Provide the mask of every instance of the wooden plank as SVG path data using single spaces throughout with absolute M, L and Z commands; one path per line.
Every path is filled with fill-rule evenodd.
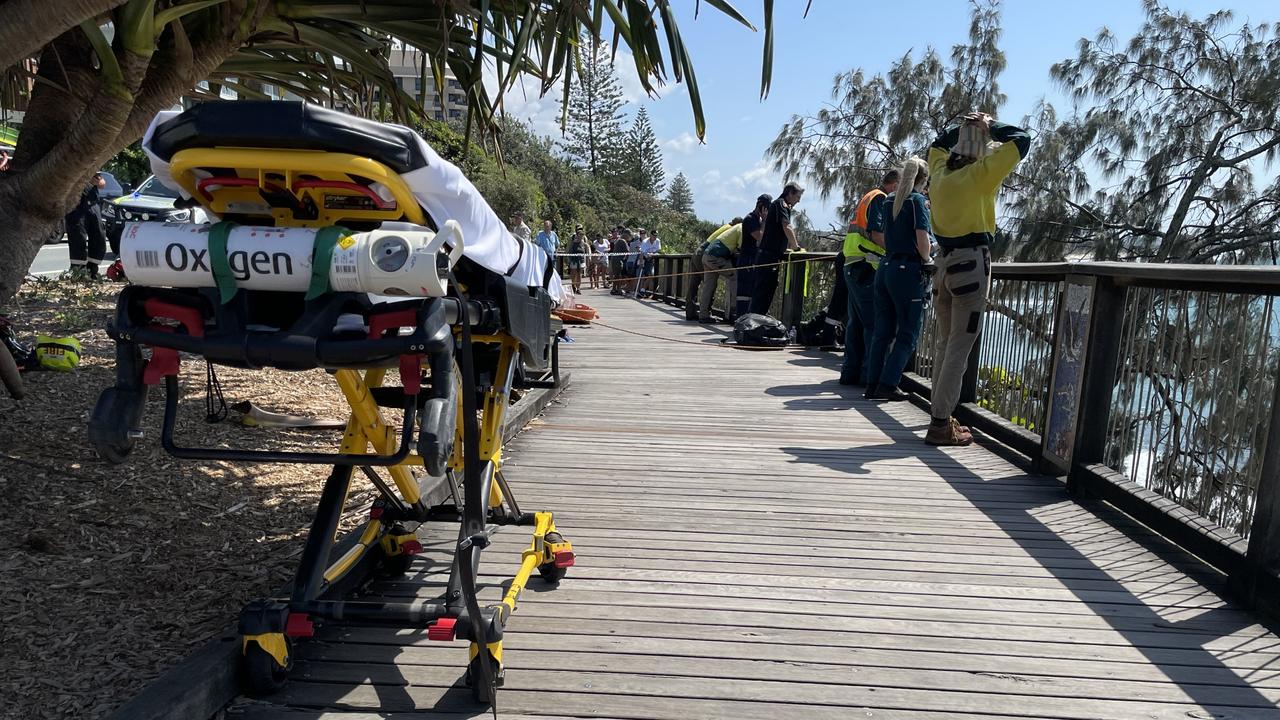
M 1051 570 L 1079 570 L 1105 573 L 1182 572 L 1187 570 L 1159 557 L 1143 554 L 1134 558 L 1102 555 L 1098 561 L 1076 551 L 1043 557 L 1016 551 L 1004 553 L 985 545 L 960 547 L 947 543 L 917 544 L 868 541 L 840 546 L 811 544 L 789 539 L 785 545 L 771 545 L 764 559 L 771 564 L 806 564 L 818 567 L 835 567 L 856 566 L 860 561 L 893 562 L 885 559 L 885 552 L 890 550 L 903 567 L 921 564 L 952 566 L 975 565 L 1005 569 L 1016 575 L 1023 568 Z M 663 537 L 657 544 L 652 535 L 643 538 L 623 537 L 616 531 L 594 531 L 576 526 L 570 528 L 575 545 L 592 557 L 668 557 L 674 559 L 707 559 L 733 562 L 754 556 L 743 556 L 743 543 L 755 543 L 756 537 L 742 535 L 738 541 L 725 541 L 718 538 L 690 540 Z M 499 533 L 493 540 L 498 553 L 522 549 L 528 544 L 526 538 L 508 533 Z M 428 547 L 449 548 L 450 542 L 446 540 L 435 540 Z
M 962 623 L 932 623 L 847 617 L 813 621 L 808 629 L 745 624 L 737 625 L 702 624 L 681 618 L 681 614 L 694 611 L 672 611 L 668 622 L 625 619 L 628 613 L 641 614 L 632 607 L 610 613 L 608 606 L 597 608 L 597 614 L 565 618 L 563 613 L 528 611 L 512 622 L 513 632 L 534 631 L 546 634 L 592 635 L 713 640 L 732 642 L 769 643 L 838 648 L 859 644 L 864 636 L 896 636 L 900 638 L 947 638 L 970 641 L 992 640 L 1011 643 L 1040 644 L 1039 653 L 1074 652 L 1058 646 L 1082 646 L 1089 651 L 1098 652 L 1101 647 L 1177 650 L 1189 650 L 1202 656 L 1201 665 L 1213 666 L 1217 661 L 1213 653 L 1270 655 L 1275 649 L 1274 637 L 1227 637 L 1163 631 L 1117 631 L 1017 626 L 984 626 L 966 629 Z M 335 640 L 366 641 L 370 637 L 396 638 L 400 641 L 426 637 L 424 633 L 415 630 L 400 634 L 395 629 L 371 627 L 336 631 Z
M 510 711 L 535 713 L 538 718 L 547 710 L 557 713 L 569 713 L 572 718 L 643 720 L 775 720 L 782 718 L 803 718 L 807 720 L 847 720 L 853 715 L 881 720 L 988 720 L 992 715 L 983 713 L 957 713 L 932 711 L 833 707 L 765 701 L 711 700 L 699 698 L 630 697 L 622 696 L 606 697 L 598 694 L 505 688 L 501 691 L 499 699 L 504 719 Z M 420 720 L 425 717 L 433 720 L 438 712 L 460 712 L 459 717 L 483 719 L 493 717 L 488 710 L 477 709 L 462 689 L 441 695 L 425 713 L 394 709 L 367 711 L 349 709 L 330 711 L 260 706 L 236 712 L 238 716 L 251 720 Z M 369 685 L 362 685 L 351 690 L 349 704 L 363 703 L 376 705 L 379 689 Z M 281 698 L 280 702 L 287 702 L 295 695 L 304 695 L 309 687 L 328 689 L 322 684 L 298 683 L 297 692 Z M 1033 715 L 1002 714 L 1006 719 L 1044 720 Z
M 738 577 L 770 578 L 773 582 L 788 584 L 795 578 L 825 579 L 834 581 L 857 580 L 885 580 L 928 583 L 936 582 L 1007 587 L 1029 587 L 1085 589 L 1107 591 L 1122 588 L 1131 592 L 1146 592 L 1154 590 L 1204 590 L 1202 584 L 1172 569 L 1123 580 L 1098 570 L 1070 569 L 1050 570 L 1012 567 L 1008 568 L 977 564 L 913 563 L 889 560 L 846 560 L 833 563 L 777 562 L 768 557 L 739 556 L 732 562 L 716 557 L 701 557 L 682 559 L 671 554 L 656 553 L 652 558 L 639 554 L 611 556 L 592 553 L 590 545 L 582 547 L 578 568 L 605 569 L 629 569 L 679 572 L 681 577 L 728 574 Z M 507 555 L 518 554 L 513 549 L 507 551 Z
M 1246 612 L 1228 609 L 1216 609 L 1207 613 L 1197 609 L 1170 608 L 1158 613 L 1149 608 L 1129 605 L 1042 604 L 1033 602 L 986 603 L 980 608 L 970 603 L 934 603 L 932 596 L 915 596 L 868 594 L 855 602 L 810 601 L 802 598 L 764 599 L 747 597 L 645 592 L 616 592 L 588 589 L 579 583 L 565 582 L 555 590 L 553 607 L 563 607 L 572 612 L 590 612 L 570 607 L 576 605 L 609 605 L 617 607 L 663 608 L 676 614 L 685 609 L 732 609 L 747 612 L 772 613 L 771 625 L 800 626 L 813 621 L 805 616 L 829 617 L 834 613 L 846 613 L 865 618 L 912 619 L 965 622 L 977 626 L 988 625 L 1042 626 L 1127 630 L 1149 630 L 1168 629 L 1183 632 L 1223 635 L 1242 633 L 1266 634 L 1267 630 Z M 479 597 L 488 601 L 499 600 L 500 586 L 483 589 Z M 546 592 L 536 579 L 530 586 L 530 592 Z M 374 593 L 385 594 L 383 588 L 375 586 Z
M 544 648 L 511 649 L 504 662 L 509 672 L 553 669 L 560 672 L 627 674 L 640 676 L 658 673 L 685 678 L 827 684 L 835 686 L 864 686 L 883 689 L 921 689 L 962 693 L 1002 693 L 1013 699 L 1026 696 L 1111 700 L 1121 697 L 1129 701 L 1206 704 L 1272 709 L 1280 698 L 1280 688 L 1255 689 L 1239 681 L 1232 685 L 1212 685 L 1196 683 L 1142 682 L 1130 678 L 1090 679 L 1071 676 L 1016 674 L 1005 671 L 970 672 L 951 669 L 884 668 L 868 665 L 729 658 L 654 654 L 559 652 Z M 295 677 L 309 681 L 343 683 L 369 680 L 377 684 L 419 684 L 418 671 L 428 678 L 440 676 L 437 667 L 456 676 L 460 652 L 442 653 L 410 647 L 395 655 L 378 646 L 348 646 L 321 659 L 299 661 Z
M 879 590 L 918 594 L 940 594 L 978 599 L 994 597 L 1027 599 L 1040 601 L 1085 602 L 1216 607 L 1224 605 L 1224 601 L 1210 590 L 1198 587 L 1146 588 L 1142 598 L 1111 582 L 1105 587 L 1066 587 L 1061 583 L 1015 583 L 1013 579 L 982 584 L 972 577 L 941 573 L 935 578 L 896 580 L 871 577 L 854 579 L 720 572 L 642 569 L 634 567 L 608 568 L 581 565 L 574 568 L 574 578 L 580 580 L 629 581 L 651 585 L 687 584 L 701 586 L 730 586 L 754 592 L 782 588 L 794 596 L 804 596 L 813 593 L 854 593 L 866 590 Z M 491 563 L 481 567 L 480 577 L 499 579 L 507 576 L 510 569 L 495 567 Z M 393 585 L 388 588 L 389 593 L 397 588 Z
M 1060 677 L 1065 670 L 1072 677 L 1103 680 L 1261 688 L 1280 689 L 1280 681 L 1271 670 L 1236 669 L 1214 665 L 1152 664 L 1146 656 L 1135 653 L 1131 657 L 1075 658 L 1069 663 L 1053 656 L 983 654 L 978 647 L 969 652 L 948 652 L 943 649 L 860 646 L 851 646 L 834 653 L 828 647 L 665 638 L 543 634 L 529 631 L 512 634 L 507 646 L 513 662 L 533 662 L 544 652 L 616 655 L 628 654 L 648 656 L 654 668 L 668 657 L 733 659 L 798 665 L 818 663 L 871 668 L 962 671 L 973 674 L 1000 673 L 1018 675 Z M 438 643 L 402 645 L 390 638 L 382 647 L 354 640 L 301 644 L 300 658 L 370 662 L 387 661 L 389 644 L 397 650 L 391 662 L 457 664 L 456 648 Z M 1162 651 L 1165 661 L 1192 656 L 1184 651 Z
M 847 716 L 855 708 L 978 713 L 1009 705 L 1009 697 L 999 692 L 970 693 L 912 689 L 753 680 L 688 678 L 669 675 L 561 671 L 543 668 L 537 672 L 510 673 L 503 693 L 526 691 L 570 692 L 594 697 L 596 703 L 613 702 L 620 695 L 642 710 L 650 699 L 698 699 L 815 705 L 842 710 Z M 461 694 L 459 669 L 405 665 L 393 668 L 385 678 L 377 667 L 358 667 L 352 677 L 335 677 L 333 682 L 294 681 L 277 694 L 282 700 L 298 704 L 403 711 L 432 709 L 451 710 L 459 701 L 471 705 Z M 1018 698 L 1019 713 L 1066 720 L 1140 717 L 1155 720 L 1185 720 L 1197 713 L 1222 713 L 1219 717 L 1235 720 L 1275 720 L 1278 712 L 1272 708 L 1221 706 L 1205 703 L 1160 703 L 1122 699 L 1104 700 L 1081 698 L 1027 696 Z M 508 702 L 506 706 L 520 713 L 530 709 Z

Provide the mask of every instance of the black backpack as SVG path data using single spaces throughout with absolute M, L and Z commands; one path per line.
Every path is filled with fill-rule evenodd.
M 741 345 L 763 347 L 781 347 L 787 345 L 787 331 L 785 327 L 779 320 L 767 315 L 749 313 L 738 318 L 734 326 L 734 338 L 736 343 Z
M 841 342 L 843 335 L 843 326 L 834 323 L 825 310 L 820 310 L 811 320 L 800 325 L 797 332 L 797 343 L 809 347 L 833 347 Z

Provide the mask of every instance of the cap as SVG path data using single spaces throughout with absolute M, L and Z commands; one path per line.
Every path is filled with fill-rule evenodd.
M 758 206 L 762 204 L 770 204 L 773 199 L 771 195 L 766 193 L 759 195 L 756 201 L 756 205 Z

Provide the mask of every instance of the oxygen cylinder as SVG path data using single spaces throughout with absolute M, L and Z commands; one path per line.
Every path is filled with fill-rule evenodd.
M 438 234 L 425 227 L 402 223 L 389 223 L 379 230 L 342 236 L 333 247 L 329 271 L 330 290 L 340 292 L 359 292 L 398 297 L 443 297 L 447 292 L 446 272 L 460 259 L 464 247 L 460 224 L 449 219 Z M 187 223 L 136 222 L 126 224 L 122 234 L 120 254 L 125 273 L 135 285 L 171 287 L 216 287 L 209 255 L 209 233 L 212 226 Z M 311 282 L 316 229 L 239 226 L 230 231 L 226 244 L 227 261 L 238 289 L 307 292 Z

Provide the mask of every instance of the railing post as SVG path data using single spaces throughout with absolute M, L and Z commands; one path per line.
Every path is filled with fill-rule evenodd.
M 680 300 L 684 295 L 684 291 L 686 280 L 685 273 L 688 262 L 688 258 L 682 257 L 676 262 L 676 270 L 677 276 L 673 295 L 672 304 L 676 306 L 680 306 Z
M 977 386 L 979 374 L 980 357 L 983 334 L 979 333 L 971 347 L 966 363 L 965 371 L 962 377 L 959 403 L 973 403 L 977 401 Z
M 685 272 L 690 273 L 685 279 L 687 288 L 684 294 L 684 307 L 686 320 L 692 321 L 697 320 L 698 312 L 698 296 L 702 280 L 702 276 L 700 272 L 695 273 L 693 267 L 693 262 L 692 258 L 697 256 L 691 256 L 686 266 Z
M 786 260 L 782 267 L 786 280 L 784 291 L 783 303 L 780 320 L 788 328 L 797 328 L 801 323 L 803 319 L 804 285 L 804 274 L 807 263 L 803 260 L 793 259 L 796 253 L 792 253 Z
M 1115 385 L 1121 357 L 1123 322 L 1128 289 L 1115 284 L 1110 278 L 1100 276 L 1095 278 L 1090 311 L 1091 318 L 1085 346 L 1083 374 L 1076 416 L 1076 429 L 1067 483 L 1068 490 L 1074 494 L 1078 491 L 1078 468 L 1103 461 Z M 1064 329 L 1058 328 L 1055 335 L 1061 336 Z M 1061 343 L 1055 339 L 1055 350 Z
M 1256 499 L 1256 505 L 1251 524 L 1246 559 L 1243 567 L 1229 577 L 1231 587 L 1243 596 L 1246 603 L 1274 617 L 1280 614 L 1280 596 L 1276 592 L 1280 582 L 1276 581 L 1280 573 L 1280 377 L 1276 377 L 1271 410 Z
M 670 271 L 672 258 L 662 255 L 658 255 L 657 271 L 660 275 L 659 289 L 660 301 L 664 303 L 669 303 L 671 282 L 671 273 Z

